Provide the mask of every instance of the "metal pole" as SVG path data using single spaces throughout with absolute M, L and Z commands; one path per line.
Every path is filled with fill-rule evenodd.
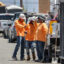
M 61 50 L 60 54 L 61 64 L 64 64 L 64 0 L 60 0 L 60 50 Z
M 20 6 L 23 7 L 23 0 L 20 0 Z
M 26 8 L 26 13 L 28 9 L 28 0 L 25 0 Z
M 55 0 L 55 4 L 57 4 L 57 0 Z
M 16 5 L 16 0 L 14 0 L 14 5 Z

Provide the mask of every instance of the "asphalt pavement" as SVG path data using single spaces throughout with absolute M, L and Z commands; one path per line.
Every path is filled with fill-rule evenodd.
M 20 58 L 20 48 L 18 52 L 17 57 L 18 58 L 18 61 L 15 61 L 12 59 L 12 56 L 16 43 L 8 43 L 8 39 L 4 39 L 2 34 L 0 34 L 0 64 L 48 64 L 48 63 L 37 63 L 37 62 L 32 61 L 32 59 L 29 61 L 24 60 L 24 61 L 20 61 L 19 57 Z M 25 51 L 25 58 L 26 58 L 26 51 Z M 36 59 L 37 59 L 37 56 Z M 51 64 L 49 63 L 49 64 Z

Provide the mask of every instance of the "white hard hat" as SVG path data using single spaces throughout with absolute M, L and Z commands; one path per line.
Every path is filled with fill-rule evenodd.
M 33 16 L 34 17 L 29 17 L 28 19 L 28 23 L 26 24 L 29 24 L 31 20 L 33 21 L 37 21 L 37 17 Z
M 24 14 L 20 14 L 19 18 L 26 19 L 25 15 Z
M 29 17 L 29 21 L 33 20 L 31 21 L 37 21 L 38 18 L 34 16 L 33 17 Z
M 33 16 L 32 19 L 33 21 L 37 21 L 38 17 Z

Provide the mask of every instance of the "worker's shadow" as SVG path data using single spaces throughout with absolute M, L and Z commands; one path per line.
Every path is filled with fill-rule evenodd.
M 22 61 L 18 59 L 19 60 L 10 59 L 12 60 L 7 60 L 10 61 Z
M 10 61 L 22 61 L 18 59 L 19 60 L 15 60 L 11 59 L 13 60 L 7 60 Z M 25 61 L 27 60 L 22 60 Z
M 31 61 L 23 60 L 22 62 L 25 62 L 26 64 L 26 62 L 32 64 L 30 63 L 34 63 L 34 61 L 30 60 Z M 19 61 L 17 62 L 21 62 L 21 61 L 22 60 L 15 60 L 11 59 L 13 60 L 7 60 L 11 62 L 11 61 L 15 62 Z

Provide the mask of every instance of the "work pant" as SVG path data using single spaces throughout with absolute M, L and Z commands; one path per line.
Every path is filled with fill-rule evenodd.
M 49 45 L 50 52 L 50 56 L 51 58 L 54 57 L 55 49 L 54 47 L 56 42 L 56 38 L 50 38 L 50 47 Z M 61 39 L 57 38 L 57 46 L 61 45 L 60 44 L 60 40 Z
M 36 41 L 36 48 L 37 52 L 38 60 L 44 60 L 44 47 L 45 43 L 40 41 Z
M 17 42 L 13 55 L 13 57 L 16 57 L 18 51 L 20 46 L 21 46 L 20 55 L 20 59 L 23 59 L 24 57 L 24 37 L 18 36 L 17 37 Z
M 50 44 L 49 48 L 50 52 L 50 58 L 54 57 L 55 49 L 54 47 L 56 42 L 56 38 L 50 38 Z M 57 46 L 60 46 L 60 38 L 57 38 Z
M 33 46 L 34 41 L 26 41 L 26 51 L 28 56 L 29 54 L 29 49 L 31 48 L 32 53 L 34 53 L 34 44 Z

